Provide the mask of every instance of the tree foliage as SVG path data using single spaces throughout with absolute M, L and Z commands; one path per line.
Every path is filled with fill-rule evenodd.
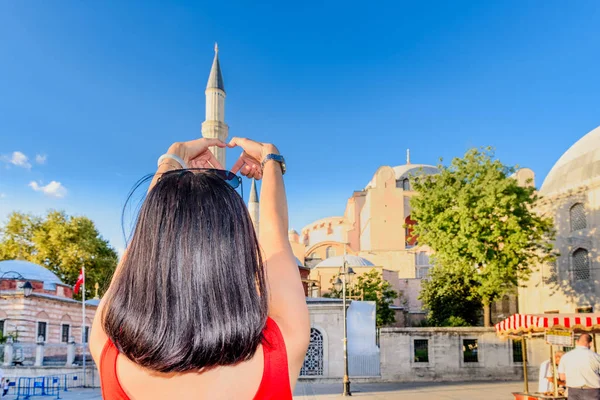
M 393 289 L 391 284 L 387 281 L 383 279 L 381 273 L 375 269 L 372 270 L 362 275 L 358 276 L 352 284 L 347 286 L 346 294 L 348 298 L 364 300 L 365 301 L 374 301 L 376 304 L 376 323 L 378 327 L 382 326 L 389 325 L 395 322 L 395 316 L 394 312 L 390 307 L 395 299 L 402 295 Z M 337 289 L 332 285 L 330 289 L 329 297 L 338 298 L 342 298 L 342 291 Z
M 427 318 L 427 324 L 431 326 L 476 326 L 480 318 L 482 305 L 481 300 L 472 289 L 478 284 L 469 270 L 465 271 L 453 270 L 449 268 L 436 267 L 431 269 L 427 278 L 422 283 L 422 289 L 420 294 L 420 298 L 427 307 L 429 311 Z
M 418 222 L 413 231 L 419 238 L 420 243 L 430 246 L 435 252 L 433 259 L 435 267 L 443 269 L 446 273 L 465 274 L 469 276 L 468 282 L 471 286 L 470 299 L 481 299 L 488 312 L 491 303 L 516 286 L 519 280 L 527 280 L 533 266 L 554 260 L 551 242 L 554 236 L 552 219 L 540 216 L 532 209 L 538 198 L 534 187 L 522 187 L 511 176 L 517 169 L 501 164 L 490 148 L 480 150 L 471 148 L 462 158 L 454 158 L 449 166 L 438 165 L 439 174 L 411 178 L 412 187 L 418 194 L 411 199 L 411 217 Z
M 7 223 L 1 228 L 0 249 L 0 260 L 21 259 L 41 265 L 53 272 L 66 284 L 72 285 L 76 283 L 82 266 L 86 267 L 86 298 L 94 293 L 94 284 L 99 283 L 101 294 L 107 288 L 118 261 L 118 256 L 115 250 L 100 235 L 94 224 L 89 218 L 82 216 L 69 216 L 59 211 L 50 211 L 43 217 L 15 212 L 10 214 Z

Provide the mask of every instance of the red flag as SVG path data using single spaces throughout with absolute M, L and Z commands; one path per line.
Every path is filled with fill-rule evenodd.
M 78 278 L 74 287 L 74 293 L 77 294 L 78 294 L 80 287 L 83 283 L 84 279 L 83 271 L 83 267 L 80 271 L 79 277 Z

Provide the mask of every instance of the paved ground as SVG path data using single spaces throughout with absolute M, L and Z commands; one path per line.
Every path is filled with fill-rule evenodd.
M 436 383 L 386 384 L 352 384 L 352 397 L 367 400 L 386 400 L 399 399 L 422 400 L 504 400 L 513 399 L 511 392 L 522 390 L 523 384 L 519 382 L 503 382 L 501 383 Z M 294 400 L 328 400 L 341 398 L 342 385 L 321 384 L 317 385 L 301 384 L 296 388 Z
M 507 400 L 512 399 L 511 392 L 522 390 L 523 384 L 519 382 L 502 382 L 500 383 L 435 383 L 425 384 L 421 383 L 401 384 L 352 384 L 353 397 L 365 400 L 392 400 L 399 399 L 422 400 Z M 342 384 L 317 384 L 299 383 L 294 394 L 294 400 L 328 400 L 342 398 L 341 394 Z M 89 389 L 75 389 L 68 392 L 61 392 L 61 398 L 67 400 L 102 400 L 99 390 Z M 6 396 L 1 400 L 14 400 L 17 396 Z

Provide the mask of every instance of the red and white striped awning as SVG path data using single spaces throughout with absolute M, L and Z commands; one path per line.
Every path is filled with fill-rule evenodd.
M 495 325 L 496 332 L 500 336 L 518 335 L 545 331 L 552 328 L 557 329 L 570 330 L 578 332 L 591 332 L 600 333 L 600 313 L 578 314 L 515 314 L 509 317 Z

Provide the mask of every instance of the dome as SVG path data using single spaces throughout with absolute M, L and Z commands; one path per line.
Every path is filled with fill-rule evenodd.
M 44 267 L 27 261 L 19 260 L 7 260 L 5 261 L 0 261 L 0 275 L 6 273 L 5 278 L 17 278 L 17 274 L 11 274 L 8 272 L 14 272 L 20 274 L 24 279 L 29 280 L 41 281 L 45 290 L 56 290 L 56 284 L 62 284 L 61 280 L 53 273 Z
M 363 267 L 374 266 L 374 264 L 368 260 L 364 258 L 358 256 L 350 255 L 344 256 L 336 256 L 328 258 L 322 261 L 315 266 L 315 268 L 324 267 L 343 267 L 344 257 L 345 257 L 348 267 Z
M 439 171 L 437 167 L 429 165 L 423 164 L 407 164 L 393 167 L 392 168 L 394 171 L 396 181 L 400 181 L 414 175 L 414 176 L 425 175 L 430 175 L 437 174 Z M 365 189 L 367 189 L 373 186 L 373 180 L 376 178 L 373 178 L 367 185 Z
M 408 178 L 412 175 L 429 175 L 436 174 L 440 171 L 435 167 L 430 165 L 420 164 L 408 164 L 404 165 L 393 167 L 394 173 L 395 171 L 396 180 L 400 180 Z
M 585 135 L 567 150 L 555 164 L 547 176 L 540 190 L 540 194 L 547 196 L 548 195 L 579 187 L 600 176 L 600 126 Z

